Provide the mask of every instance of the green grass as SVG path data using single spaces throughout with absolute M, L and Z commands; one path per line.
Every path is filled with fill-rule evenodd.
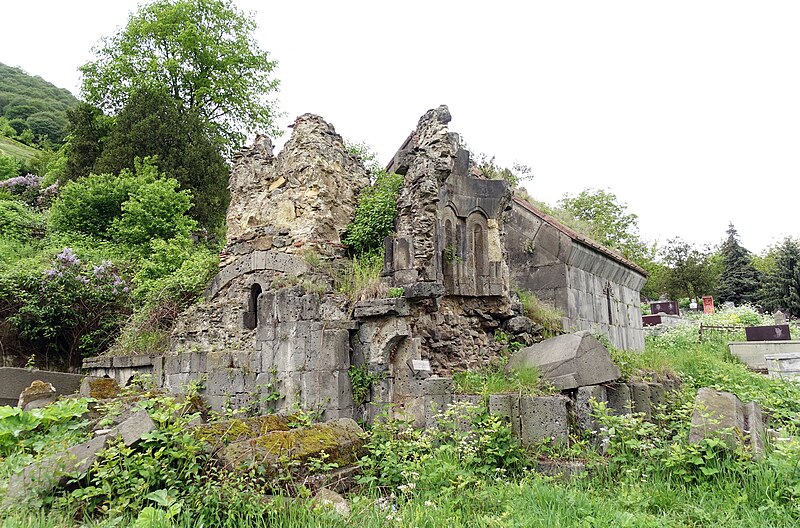
M 25 162 L 29 161 L 41 153 L 38 149 L 28 146 L 13 139 L 4 136 L 0 136 L 0 155 L 8 156 L 16 158 Z

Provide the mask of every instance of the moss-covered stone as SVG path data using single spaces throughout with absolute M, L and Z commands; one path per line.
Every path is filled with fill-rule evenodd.
M 216 446 L 224 446 L 234 442 L 257 438 L 272 432 L 289 430 L 289 417 L 273 414 L 243 419 L 234 419 L 205 424 L 196 428 L 194 433 L 197 438 Z
M 117 381 L 112 378 L 98 378 L 86 377 L 82 382 L 80 390 L 80 396 L 98 399 L 106 399 L 115 398 L 120 395 L 120 387 Z
M 294 461 L 302 463 L 311 458 L 320 457 L 323 452 L 328 456 L 327 461 L 336 463 L 341 466 L 352 463 L 359 457 L 364 441 L 364 432 L 354 420 L 347 418 L 342 418 L 321 424 L 315 424 L 309 427 L 296 429 L 272 431 L 253 439 L 234 442 L 223 449 L 219 456 L 220 461 L 225 467 L 232 468 L 259 466 L 268 474 L 273 473 L 283 466 Z

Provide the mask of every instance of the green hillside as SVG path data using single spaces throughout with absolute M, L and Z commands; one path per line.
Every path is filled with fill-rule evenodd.
M 66 89 L 59 88 L 39 77 L 29 75 L 22 70 L 0 63 L 0 136 L 12 137 L 29 145 L 47 139 L 51 142 L 57 144 L 63 141 L 68 123 L 66 113 L 68 109 L 78 104 L 78 100 Z
M 25 162 L 29 161 L 37 155 L 40 151 L 33 147 L 24 144 L 16 140 L 4 136 L 0 136 L 0 156 L 9 156 Z

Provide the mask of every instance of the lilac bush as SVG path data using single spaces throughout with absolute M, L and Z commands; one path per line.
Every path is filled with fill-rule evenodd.
M 23 337 L 45 348 L 53 359 L 72 369 L 78 368 L 82 357 L 101 353 L 119 333 L 120 326 L 130 312 L 129 285 L 113 262 L 105 260 L 98 264 L 84 263 L 71 247 L 67 247 L 57 254 L 48 267 L 39 275 L 28 276 L 13 288 L 20 308 L 11 319 Z

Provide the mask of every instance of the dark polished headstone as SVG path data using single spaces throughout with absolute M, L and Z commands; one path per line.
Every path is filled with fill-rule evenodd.
M 745 329 L 747 341 L 766 341 L 787 340 L 791 340 L 789 326 L 787 325 L 771 325 L 767 326 L 762 326 L 746 327 Z
M 676 301 L 658 301 L 660 302 L 651 303 L 650 305 L 652 314 L 664 313 L 668 315 L 680 315 L 678 304 Z

